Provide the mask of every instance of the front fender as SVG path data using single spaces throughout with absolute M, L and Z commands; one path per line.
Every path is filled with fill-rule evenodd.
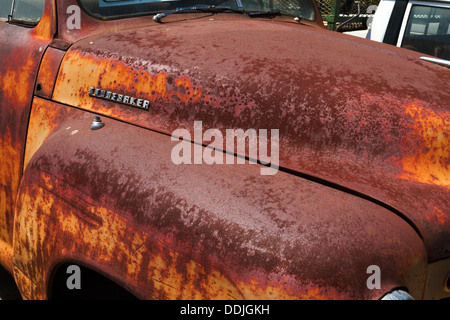
M 421 239 L 409 224 L 388 210 L 368 201 L 329 187 L 283 172 L 270 176 L 261 176 L 258 164 L 212 165 L 175 165 L 171 159 L 171 152 L 176 143 L 169 136 L 103 117 L 104 128 L 94 131 L 90 130 L 93 114 L 35 98 L 30 129 L 43 134 L 29 143 L 27 164 L 21 184 L 15 216 L 14 269 L 17 281 L 26 298 L 47 299 L 49 279 L 54 267 L 65 261 L 78 261 L 100 271 L 140 298 L 154 299 L 377 299 L 396 286 L 406 286 L 415 299 L 422 297 L 426 275 L 426 252 Z M 368 268 L 372 264 L 381 269 L 381 289 L 368 289 Z

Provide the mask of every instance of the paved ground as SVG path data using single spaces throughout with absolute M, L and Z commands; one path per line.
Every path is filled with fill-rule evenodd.
M 21 297 L 13 278 L 7 271 L 0 266 L 0 300 L 21 300 Z

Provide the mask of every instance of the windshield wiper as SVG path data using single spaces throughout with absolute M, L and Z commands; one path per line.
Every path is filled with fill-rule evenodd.
M 258 11 L 246 11 L 247 14 L 251 17 L 258 17 L 265 16 L 270 17 L 283 15 L 290 16 L 294 17 L 294 19 L 296 22 L 300 22 L 302 18 L 296 15 L 282 11 L 278 9 L 270 9 L 272 10 Z
M 247 14 L 250 16 L 275 16 L 280 15 L 283 13 L 278 9 L 271 9 L 273 10 L 257 11 L 247 11 Z
M 162 13 L 156 14 L 153 18 L 154 21 L 160 23 L 162 18 L 166 17 L 168 15 L 184 11 L 193 11 L 191 10 L 198 11 L 216 13 L 226 11 L 231 11 L 235 12 L 244 13 L 243 7 L 239 5 L 239 6 L 234 7 L 226 6 L 204 5 L 201 4 L 197 5 L 193 5 L 195 6 L 177 8 L 176 10 L 164 12 Z

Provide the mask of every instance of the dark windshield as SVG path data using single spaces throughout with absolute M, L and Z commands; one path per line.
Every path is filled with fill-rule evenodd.
M 247 12 L 256 12 L 278 10 L 284 13 L 301 17 L 308 20 L 315 20 L 315 14 L 312 0 L 225 0 L 79 0 L 82 7 L 90 15 L 103 19 L 114 19 L 132 16 L 144 15 L 176 10 L 177 8 L 188 7 L 198 5 L 211 5 L 236 7 L 242 5 L 243 10 Z

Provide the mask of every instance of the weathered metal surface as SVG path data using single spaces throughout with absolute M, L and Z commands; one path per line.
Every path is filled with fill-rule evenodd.
M 13 268 L 13 249 L 10 243 L 7 243 L 3 241 L 0 241 L 0 260 L 2 264 L 2 266 L 11 272 L 12 272 Z
M 28 162 L 20 190 L 16 219 L 15 252 L 21 252 L 15 259 L 25 297 L 46 298 L 48 280 L 53 267 L 66 259 L 75 260 L 106 273 L 140 298 L 177 299 L 314 299 L 376 298 L 396 285 L 407 285 L 415 297 L 420 297 L 425 286 L 426 252 L 422 242 L 413 229 L 399 217 L 373 203 L 283 172 L 275 176 L 260 176 L 259 165 L 208 165 L 186 166 L 172 164 L 171 151 L 175 143 L 168 136 L 102 117 L 105 125 L 101 130 L 91 131 L 92 114 L 37 98 L 33 106 L 32 123 L 40 123 L 40 130 L 51 132 Z M 366 285 L 368 265 L 377 264 L 383 271 L 381 290 L 369 290 Z
M 65 53 L 65 51 L 50 47 L 48 47 L 42 59 L 40 66 L 35 89 L 35 94 L 41 97 L 50 99 L 52 95 L 54 86 L 61 61 Z
M 171 23 L 111 33 L 82 40 L 72 46 L 63 61 L 55 88 L 54 100 L 169 134 L 178 128 L 187 128 L 193 134 L 193 121 L 202 121 L 204 130 L 214 127 L 223 131 L 228 128 L 280 129 L 280 166 L 294 173 L 311 175 L 357 191 L 390 206 L 392 210 L 410 220 L 424 239 L 430 262 L 448 256 L 450 249 L 450 189 L 448 172 L 449 156 L 449 96 L 447 85 L 450 80 L 450 73 L 447 69 L 420 61 L 417 53 L 342 35 L 293 24 L 276 24 L 269 20 L 240 19 L 238 23 L 218 15 L 211 21 L 209 17 L 192 22 Z M 150 110 L 146 111 L 88 96 L 90 86 L 150 100 Z M 339 75 L 333 80 L 329 75 Z
M 92 19 L 83 12 L 81 30 L 66 29 L 66 7 L 77 2 L 66 0 L 58 2 L 58 33 L 52 23 L 53 5 L 48 1 L 45 16 L 37 28 L 17 33 L 16 44 L 1 49 L 0 56 L 9 58 L 12 64 L 0 65 L 1 136 L 0 201 L 0 245 L 9 248 L 0 254 L 0 263 L 12 269 L 11 244 L 14 236 L 14 275 L 23 296 L 30 299 L 46 298 L 52 270 L 61 262 L 76 261 L 105 274 L 139 297 L 168 299 L 209 298 L 323 299 L 376 298 L 396 285 L 406 285 L 415 298 L 423 297 L 427 262 L 449 256 L 449 96 L 447 88 L 450 78 L 448 70 L 420 61 L 415 53 L 326 32 L 277 18 L 280 23 L 233 14 L 168 16 L 161 26 L 144 17 L 106 22 Z M 203 129 L 280 129 L 280 172 L 273 176 L 260 176 L 259 165 L 175 165 L 170 158 L 175 143 L 169 138 L 174 129 L 187 128 L 192 134 L 194 121 L 203 121 Z M 52 97 L 51 89 L 61 53 L 48 48 L 39 76 L 45 90 L 38 95 L 60 101 L 63 105 L 36 97 L 30 110 L 38 63 L 54 33 L 61 37 L 56 47 L 66 49 L 72 42 L 59 71 Z M 149 111 L 89 96 L 91 86 L 150 101 Z M 367 289 L 367 266 L 376 264 L 383 270 L 381 291 Z M 101 115 L 106 126 L 99 130 L 89 130 L 95 115 Z M 23 166 L 24 172 L 14 218 L 12 209 Z M 362 194 L 352 195 L 338 189 L 349 188 Z M 24 142 L 30 113 L 26 150 Z M 330 74 L 341 75 L 331 82 Z M 322 185 L 332 181 L 333 188 Z
M 40 61 L 47 45 L 51 40 L 55 31 L 53 3 L 48 1 L 45 8 L 44 14 L 38 26 L 32 29 L 8 24 L 1 21 L 0 32 L 1 43 L 0 54 L 0 178 L 0 240 L 12 246 L 13 224 L 13 211 L 18 187 L 20 181 L 28 120 L 34 87 Z M 8 268 L 10 264 L 3 259 L 10 259 L 0 254 L 0 263 Z

